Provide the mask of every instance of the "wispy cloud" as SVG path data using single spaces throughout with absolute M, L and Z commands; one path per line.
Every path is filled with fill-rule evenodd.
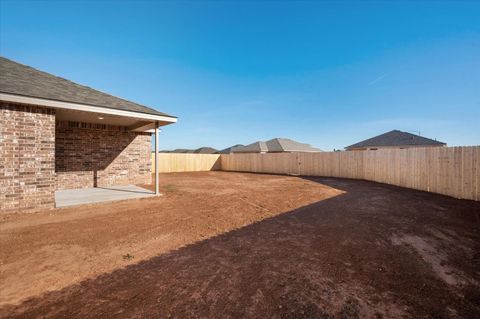
M 384 74 L 383 74 L 371 81 L 366 85 L 371 86 L 381 81 L 386 77 L 387 77 L 388 74 L 386 73 Z

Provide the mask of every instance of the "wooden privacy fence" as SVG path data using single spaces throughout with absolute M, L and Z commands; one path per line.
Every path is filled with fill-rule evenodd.
M 221 170 L 262 173 L 293 174 L 311 176 L 319 176 L 338 177 L 368 180 L 437 193 L 465 199 L 480 200 L 480 146 L 472 147 L 431 147 L 425 148 L 391 149 L 368 151 L 325 152 L 317 153 L 278 153 L 256 154 L 235 154 L 221 155 Z
M 220 154 L 203 154 L 163 153 L 159 153 L 159 172 L 165 173 L 170 172 L 204 171 L 216 170 L 220 170 Z M 155 164 L 154 153 L 152 153 L 152 172 L 156 171 L 155 170 Z

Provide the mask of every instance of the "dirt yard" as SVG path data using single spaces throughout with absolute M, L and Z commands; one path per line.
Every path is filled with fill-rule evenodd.
M 28 215 L 20 214 L 0 215 L 0 318 L 48 318 L 200 318 L 478 318 L 480 311 L 480 203 L 462 200 L 370 182 L 328 178 L 310 178 L 218 172 L 164 174 L 161 178 L 163 196 L 158 197 L 61 209 Z

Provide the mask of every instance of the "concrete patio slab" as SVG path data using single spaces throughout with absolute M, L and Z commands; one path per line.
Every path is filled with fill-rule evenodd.
M 156 195 L 153 192 L 134 185 L 125 185 L 127 186 L 104 187 L 77 189 L 60 190 L 55 192 L 55 197 L 56 207 L 63 207 L 95 203 L 113 201 L 154 196 Z

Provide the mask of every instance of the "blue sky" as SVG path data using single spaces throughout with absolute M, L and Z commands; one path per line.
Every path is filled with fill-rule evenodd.
M 390 130 L 420 131 L 423 136 L 435 138 L 451 145 L 480 145 L 480 2 L 434 2 L 358 2 L 230 1 L 226 2 L 80 1 L 2 1 L 0 5 L 0 54 L 14 60 L 179 117 L 179 123 L 164 127 L 161 136 L 160 149 L 210 147 L 220 148 L 278 137 L 288 137 L 329 151 Z

